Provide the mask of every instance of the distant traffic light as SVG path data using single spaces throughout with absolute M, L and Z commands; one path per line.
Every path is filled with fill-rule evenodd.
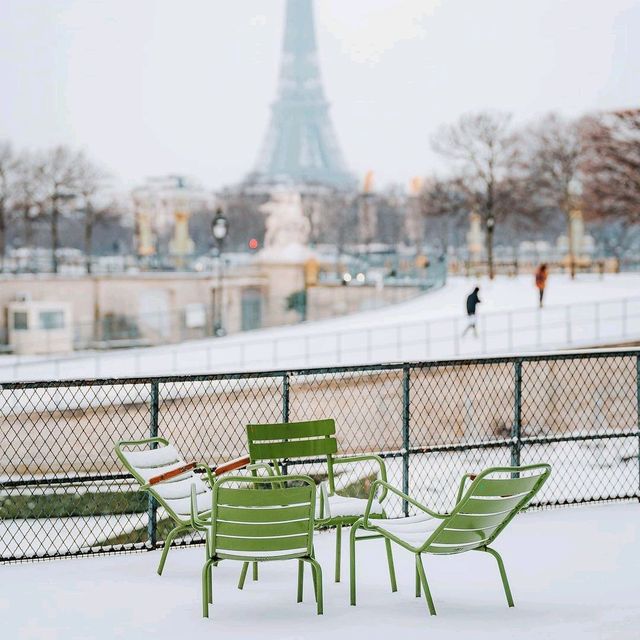
M 255 251 L 258 247 L 258 240 L 255 238 L 251 238 L 248 242 L 248 246 L 250 250 Z

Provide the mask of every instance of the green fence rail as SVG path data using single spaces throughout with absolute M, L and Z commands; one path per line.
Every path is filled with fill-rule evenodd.
M 121 467 L 112 449 L 114 441 L 160 435 L 172 441 L 187 460 L 202 460 L 213 467 L 245 452 L 245 424 L 335 417 L 341 454 L 376 452 L 386 460 L 390 482 L 436 509 L 446 510 L 456 499 L 452 492 L 461 474 L 499 465 L 549 462 L 554 472 L 532 507 L 640 498 L 640 350 L 610 350 L 578 353 L 391 364 L 210 375 L 9 383 L 0 387 L 0 562 L 157 548 L 171 527 L 161 509 L 142 495 Z M 338 490 L 348 495 L 365 496 L 377 470 L 364 463 L 338 477 Z M 324 467 L 321 460 L 300 462 L 288 460 L 287 473 L 306 473 L 321 481 Z M 389 505 L 393 516 L 409 515 L 411 506 L 400 501 Z M 199 543 L 197 536 L 189 534 L 175 544 Z

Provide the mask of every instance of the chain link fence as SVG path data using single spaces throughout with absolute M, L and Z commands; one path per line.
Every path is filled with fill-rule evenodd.
M 245 453 L 245 424 L 334 417 L 337 425 L 340 455 L 375 451 L 385 459 L 390 481 L 430 507 L 445 511 L 452 507 L 460 475 L 495 465 L 524 464 L 542 461 L 552 464 L 553 472 L 533 507 L 640 498 L 639 410 L 640 350 L 633 350 L 283 371 L 246 374 L 2 384 L 0 393 L 0 560 L 9 561 L 151 549 L 159 546 L 172 526 L 161 509 L 156 509 L 122 468 L 114 453 L 115 441 L 160 435 L 173 442 L 186 460 L 201 460 L 213 466 Z M 336 466 L 338 492 L 365 498 L 378 470 L 369 463 Z M 322 460 L 285 461 L 288 473 L 309 473 L 321 481 L 326 470 Z M 387 513 L 399 517 L 410 512 L 400 500 L 387 502 Z M 175 544 L 200 542 L 197 536 L 187 535 Z

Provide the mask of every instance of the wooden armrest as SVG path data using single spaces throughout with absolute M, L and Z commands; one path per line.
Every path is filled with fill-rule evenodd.
M 148 484 L 151 486 L 166 480 L 173 478 L 182 474 L 195 468 L 197 464 L 196 462 L 192 462 L 187 464 L 159 475 L 153 477 L 149 479 Z
M 214 473 L 217 476 L 239 469 L 244 467 L 250 463 L 250 457 L 247 455 L 232 460 L 219 465 L 215 468 Z

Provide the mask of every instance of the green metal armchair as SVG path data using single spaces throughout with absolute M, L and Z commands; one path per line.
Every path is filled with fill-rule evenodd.
M 450 513 L 436 513 L 383 481 L 374 482 L 364 516 L 352 525 L 350 537 L 350 605 L 356 605 L 356 563 L 355 544 L 357 530 L 362 529 L 375 533 L 415 554 L 416 572 L 416 597 L 420 597 L 422 588 L 431 616 L 436 614 L 422 561 L 422 554 L 451 555 L 473 550 L 489 553 L 496 559 L 509 607 L 515 606 L 502 560 L 499 554 L 490 546 L 518 512 L 526 506 L 545 483 L 551 472 L 551 467 L 547 463 L 519 467 L 495 467 L 487 469 L 476 476 L 467 473 L 461 481 L 455 506 Z M 377 486 L 386 488 L 417 508 L 417 515 L 396 519 L 371 519 L 369 505 L 374 505 L 374 497 Z M 465 491 L 466 482 L 471 479 L 471 483 Z
M 176 537 L 186 533 L 194 528 L 191 517 L 191 487 L 195 487 L 197 511 L 201 518 L 208 518 L 211 506 L 211 491 L 215 476 L 246 466 L 248 458 L 240 458 L 218 466 L 213 472 L 207 464 L 193 462 L 187 463 L 173 446 L 164 438 L 156 437 L 138 440 L 119 441 L 115 446 L 116 454 L 124 466 L 138 482 L 142 490 L 147 491 L 164 510 L 175 525 L 166 538 L 157 571 L 161 576 L 171 543 Z M 193 473 L 197 469 L 202 470 L 202 474 Z
M 387 477 L 385 464 L 382 458 L 376 455 L 355 455 L 343 457 L 336 457 L 337 447 L 335 420 L 331 419 L 309 421 L 269 424 L 251 424 L 246 427 L 250 460 L 253 465 L 268 462 L 272 464 L 271 473 L 282 475 L 282 461 L 289 460 L 319 459 L 326 460 L 328 490 L 322 485 L 316 517 L 316 526 L 336 526 L 335 582 L 340 582 L 341 556 L 341 539 L 342 527 L 351 525 L 364 515 L 366 510 L 369 518 L 385 518 L 383 503 L 387 495 Z M 372 491 L 369 500 L 338 495 L 336 491 L 335 470 L 336 466 L 361 462 L 372 462 L 377 465 L 381 483 L 376 484 L 376 491 Z M 396 591 L 396 579 L 390 540 L 385 540 L 389 572 L 392 591 Z M 373 536 L 364 536 L 364 540 Z M 379 486 L 380 492 L 376 495 Z
M 205 519 L 198 515 L 198 496 L 196 486 L 192 490 L 192 523 L 195 528 L 208 530 L 206 547 L 207 557 L 202 573 L 202 595 L 203 617 L 208 617 L 209 604 L 213 602 L 212 570 L 221 560 L 234 560 L 244 562 L 240 580 L 244 581 L 249 562 L 259 562 L 298 559 L 298 579 L 297 602 L 303 602 L 303 575 L 304 563 L 309 563 L 312 568 L 314 590 L 318 614 L 323 614 L 322 570 L 314 555 L 313 545 L 314 515 L 316 496 L 315 484 L 309 476 L 292 476 L 260 477 L 226 476 L 215 483 L 213 487 L 210 517 Z

